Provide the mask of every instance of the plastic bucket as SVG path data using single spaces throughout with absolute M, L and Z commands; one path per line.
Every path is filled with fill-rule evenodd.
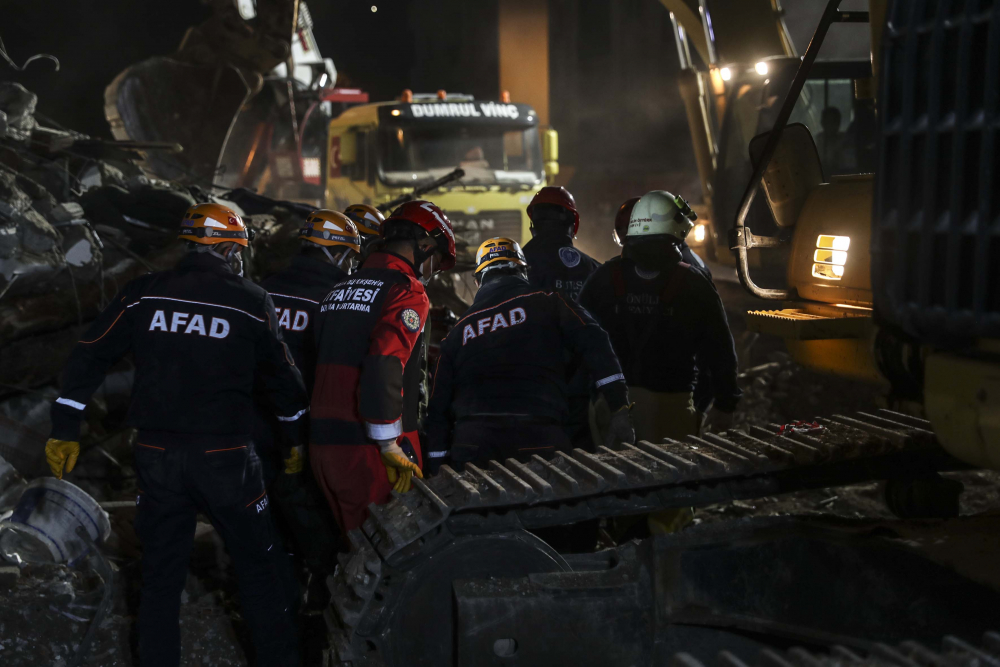
M 43 477 L 29 483 L 9 518 L 0 523 L 0 554 L 13 563 L 32 562 L 65 562 L 70 564 L 88 552 L 88 544 L 75 533 L 81 525 L 96 543 L 110 536 L 110 523 L 108 515 L 91 496 L 71 483 L 51 477 Z

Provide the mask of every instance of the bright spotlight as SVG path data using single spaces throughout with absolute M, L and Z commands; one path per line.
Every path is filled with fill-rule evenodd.
M 769 69 L 767 62 L 762 61 L 755 64 L 755 70 L 760 76 L 764 76 L 768 74 Z
M 373 13 L 377 12 L 378 9 L 376 5 L 372 5 L 371 8 L 371 12 Z
M 697 243 L 701 243 L 705 241 L 706 237 L 706 229 L 704 225 L 696 225 L 693 230 L 693 240 Z
M 732 76 L 731 70 L 727 67 L 723 67 L 720 71 L 720 75 L 723 81 L 727 81 L 731 80 Z

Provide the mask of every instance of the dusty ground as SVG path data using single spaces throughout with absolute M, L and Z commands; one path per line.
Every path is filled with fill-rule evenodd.
M 719 289 L 728 306 L 743 370 L 749 371 L 739 381 L 746 394 L 736 416 L 736 426 L 778 424 L 839 412 L 870 410 L 879 403 L 879 388 L 808 372 L 790 360 L 780 341 L 761 339 L 745 332 L 741 312 L 761 305 L 747 298 L 740 287 L 720 276 Z M 59 566 L 24 569 L 18 578 L 0 573 L 0 664 L 6 666 L 67 665 L 87 627 L 101 593 L 100 581 L 93 575 Z M 229 561 L 216 534 L 207 523 L 200 523 L 189 579 L 182 600 L 182 665 L 246 665 L 249 644 L 240 618 Z M 964 518 L 957 523 L 915 522 L 897 538 L 919 546 L 936 558 L 951 562 L 970 576 L 1000 587 L 994 565 L 1000 552 L 1000 530 L 1000 473 L 975 471 L 947 474 L 965 485 L 960 508 Z M 882 499 L 881 484 L 872 483 L 832 489 L 823 489 L 710 506 L 699 510 L 695 520 L 700 523 L 754 515 L 832 515 L 846 518 L 893 519 Z M 138 546 L 131 528 L 131 510 L 113 510 L 114 535 L 108 546 L 118 570 L 119 584 L 112 614 L 102 623 L 85 665 L 134 666 L 135 637 L 133 620 L 138 605 Z M 74 481 L 102 500 L 126 500 L 134 497 L 134 482 L 125 459 L 128 449 L 122 442 L 109 441 L 104 452 L 93 450 L 82 459 Z M 310 642 L 308 664 L 319 664 L 319 647 L 323 634 L 320 616 L 303 619 Z

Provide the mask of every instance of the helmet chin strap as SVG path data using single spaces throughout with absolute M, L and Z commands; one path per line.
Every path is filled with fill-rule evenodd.
M 243 277 L 243 261 L 240 253 L 236 253 L 234 259 L 233 256 L 234 251 L 232 249 L 228 256 L 218 252 L 213 248 L 209 248 L 206 252 L 220 259 L 228 265 L 229 265 L 236 275 Z
M 412 240 L 414 260 L 413 262 L 419 281 L 426 286 L 430 281 L 433 275 L 424 276 L 424 265 L 426 261 L 432 257 L 438 248 L 435 246 L 427 250 L 421 248 L 418 240 Z
M 349 266 L 350 258 L 350 253 L 346 250 L 340 253 L 339 258 L 335 258 L 326 246 L 319 245 L 319 247 L 328 259 L 331 264 L 350 274 L 351 272 L 351 267 Z M 345 262 L 349 263 L 347 267 L 344 266 Z

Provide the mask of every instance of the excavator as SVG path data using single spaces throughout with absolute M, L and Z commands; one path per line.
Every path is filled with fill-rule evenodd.
M 147 59 L 123 70 L 105 90 L 105 113 L 115 139 L 180 145 L 181 151 L 146 151 L 143 168 L 156 177 L 216 189 L 253 188 L 271 197 L 320 205 L 324 197 L 323 174 L 328 121 L 348 104 L 368 102 L 368 94 L 352 89 L 335 88 L 337 73 L 332 60 L 321 55 L 312 31 L 313 23 L 306 2 L 299 0 L 206 0 L 211 15 L 202 23 L 189 28 L 174 54 Z
M 800 59 L 792 51 L 777 2 L 737 3 L 743 13 L 777 17 L 756 41 L 740 35 L 727 51 L 725 28 L 748 20 L 748 14 L 736 17 L 726 3 L 715 3 L 726 20 L 713 23 L 713 3 L 699 2 L 697 17 L 683 0 L 661 0 L 671 10 L 684 69 L 679 84 L 687 106 L 703 187 L 716 224 L 712 237 L 732 250 L 741 285 L 755 297 L 778 302 L 775 308 L 747 313 L 749 329 L 782 337 L 794 358 L 808 368 L 885 385 L 891 406 L 927 419 L 943 448 L 972 466 L 1000 468 L 1000 358 L 1000 246 L 995 237 L 997 166 L 990 125 L 996 112 L 990 41 L 992 2 L 896 2 L 887 23 L 888 2 L 872 2 L 869 12 L 839 10 L 833 2 L 827 9 L 806 54 Z M 872 28 L 872 62 L 818 61 L 825 35 L 836 24 L 868 22 Z M 709 64 L 703 72 L 692 65 L 691 45 Z M 754 125 L 761 131 L 747 141 L 738 135 Z M 782 97 L 772 97 L 775 87 L 789 91 Z
M 865 4 L 828 0 L 805 54 L 798 56 L 785 28 L 779 0 L 660 0 L 672 14 L 681 61 L 680 94 L 685 99 L 718 260 L 730 253 L 741 283 L 750 294 L 776 305 L 746 314 L 751 329 L 784 337 L 792 355 L 809 368 L 884 385 L 887 407 L 817 418 L 815 428 L 761 427 L 572 452 L 442 470 L 371 513 L 328 583 L 333 600 L 326 614 L 329 665 L 632 665 L 812 667 L 822 665 L 1000 665 L 1000 587 L 994 564 L 975 567 L 972 556 L 996 531 L 989 517 L 956 517 L 957 498 L 937 474 L 942 471 L 1000 467 L 1000 244 L 998 225 L 1000 97 L 1000 4 L 990 0 L 872 0 Z M 590 553 L 560 553 L 539 537 L 543 530 L 586 521 L 872 481 L 895 482 L 902 498 L 889 505 L 903 516 L 937 517 L 933 521 L 758 517 L 710 523 Z M 818 55 L 832 25 L 870 25 L 870 61 L 822 61 Z M 929 543 L 954 546 L 946 558 L 920 547 Z

